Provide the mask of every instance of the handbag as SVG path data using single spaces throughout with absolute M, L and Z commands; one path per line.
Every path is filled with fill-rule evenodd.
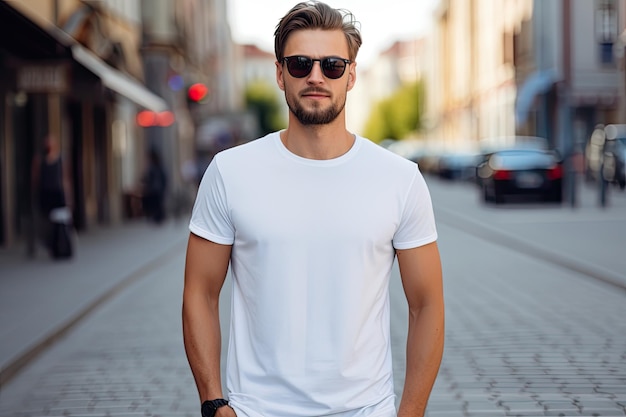
M 69 207 L 61 207 L 51 210 L 49 218 L 52 224 L 51 231 L 51 244 L 50 246 L 52 258 L 58 259 L 71 258 L 74 252 L 74 246 L 72 236 L 72 224 L 71 220 L 72 216 Z

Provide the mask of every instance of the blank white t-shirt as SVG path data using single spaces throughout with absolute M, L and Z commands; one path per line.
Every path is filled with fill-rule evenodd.
M 437 236 L 430 195 L 417 165 L 359 136 L 346 154 L 332 160 L 312 160 L 299 157 L 286 149 L 276 132 L 257 140 L 217 154 L 204 174 L 193 210 L 190 226 L 191 233 L 220 244 L 232 245 L 231 269 L 233 280 L 232 312 L 227 367 L 227 385 L 230 404 L 240 417 L 295 417 L 304 416 L 363 417 L 396 417 L 390 344 L 388 285 L 396 249 L 407 249 L 434 242 Z

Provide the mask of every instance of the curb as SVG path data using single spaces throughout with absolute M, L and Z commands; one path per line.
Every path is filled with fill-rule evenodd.
M 609 285 L 616 289 L 626 292 L 626 276 L 620 275 L 612 271 L 597 265 L 582 262 L 576 259 L 544 247 L 534 242 L 532 244 L 524 240 L 502 231 L 491 226 L 445 208 L 438 207 L 437 221 L 481 238 L 509 248 L 513 248 L 525 254 L 565 268 L 569 270 Z

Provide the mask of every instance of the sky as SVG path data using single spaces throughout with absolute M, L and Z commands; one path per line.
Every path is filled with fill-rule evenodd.
M 413 39 L 423 34 L 426 30 L 434 0 L 325 0 L 330 6 L 350 10 L 355 16 L 356 20 L 360 22 L 363 44 L 357 57 L 357 62 L 361 65 L 367 67 L 376 56 L 390 46 L 397 40 Z M 269 52 L 273 52 L 273 35 L 276 25 L 281 17 L 289 11 L 300 0 L 272 0 L 268 1 L 250 0 L 227 0 L 229 20 L 234 41 L 241 44 L 252 43 Z

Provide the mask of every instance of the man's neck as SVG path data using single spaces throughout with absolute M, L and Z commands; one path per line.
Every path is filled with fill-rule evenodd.
M 305 126 L 298 123 L 290 123 L 289 127 L 280 134 L 281 140 L 285 147 L 291 152 L 299 156 L 307 159 L 322 160 L 327 160 L 336 158 L 348 152 L 354 144 L 355 136 L 347 131 L 344 124 L 334 123 L 325 125 Z

